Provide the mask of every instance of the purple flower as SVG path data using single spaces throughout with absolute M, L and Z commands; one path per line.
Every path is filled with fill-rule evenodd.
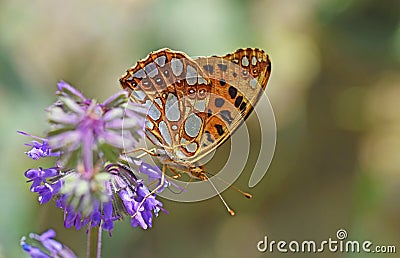
M 144 174 L 148 175 L 150 181 L 158 180 L 160 185 L 162 182 L 162 172 L 159 167 L 155 166 L 152 166 L 142 161 L 139 167 L 139 172 Z M 163 191 L 164 189 L 170 185 L 170 183 L 169 181 L 164 179 L 163 185 L 157 190 L 158 193 Z
M 50 229 L 41 235 L 31 233 L 29 236 L 31 242 L 34 242 L 31 244 L 26 243 L 27 237 L 22 237 L 20 244 L 25 252 L 29 253 L 32 258 L 48 258 L 53 257 L 72 258 L 76 258 L 76 256 L 68 247 L 57 241 L 53 239 L 56 235 L 55 230 Z M 37 247 L 41 246 L 42 248 Z
M 20 131 L 16 131 L 21 134 L 32 137 L 32 138 L 40 140 L 41 142 L 34 140 L 29 144 L 24 145 L 32 147 L 30 151 L 26 152 L 25 153 L 31 158 L 35 160 L 37 160 L 43 157 L 52 156 L 59 156 L 61 152 L 52 152 L 47 140 L 36 136 L 31 135 L 25 132 Z
M 155 166 L 152 166 L 140 160 L 132 160 L 135 164 L 139 166 L 138 169 L 139 172 L 148 176 L 149 181 L 147 182 L 150 184 L 154 183 L 154 181 L 158 181 L 157 185 L 160 185 L 163 181 L 163 185 L 157 190 L 157 194 L 161 192 L 167 187 L 173 186 L 175 188 L 179 191 L 185 191 L 187 190 L 174 183 L 166 179 L 166 178 L 162 179 L 162 172 L 159 167 Z
M 131 225 L 135 227 L 139 224 L 144 230 L 152 226 L 153 212 L 157 217 L 160 210 L 166 211 L 162 207 L 162 203 L 156 199 L 154 194 L 151 194 L 147 187 L 142 184 L 144 183 L 139 182 L 136 187 L 136 195 L 134 205 L 136 210 L 131 219 Z
M 92 227 L 101 225 L 104 230 L 111 232 L 114 227 L 114 222 L 126 216 L 131 217 L 131 225 L 135 227 L 139 226 L 145 229 L 152 227 L 153 219 L 153 215 L 157 216 L 160 210 L 166 212 L 162 207 L 162 203 L 156 199 L 156 194 L 152 192 L 143 184 L 143 180 L 137 178 L 133 170 L 121 164 L 108 164 L 104 169 L 104 171 L 95 173 L 93 177 L 89 179 L 82 174 L 72 170 L 62 172 L 57 168 L 41 169 L 31 169 L 25 172 L 26 177 L 32 182 L 31 191 L 39 194 L 39 200 L 41 204 L 45 203 L 52 199 L 56 199 L 56 206 L 64 210 L 64 226 L 67 228 L 74 227 L 78 230 L 89 225 Z
M 162 177 L 161 169 L 149 165 L 136 158 L 134 163 L 124 160 L 124 151 L 128 151 L 134 148 L 137 141 L 144 136 L 143 132 L 144 116 L 140 107 L 128 104 L 127 92 L 119 92 L 100 104 L 95 100 L 86 98 L 81 92 L 64 82 L 59 82 L 58 91 L 59 100 L 47 109 L 51 129 L 46 139 L 19 132 L 32 137 L 36 140 L 27 146 L 33 147 L 28 155 L 36 159 L 48 156 L 59 156 L 55 166 L 48 168 L 33 168 L 26 171 L 25 175 L 31 184 L 30 190 L 38 194 L 40 205 L 54 199 L 57 207 L 64 210 L 64 224 L 66 228 L 74 227 L 78 230 L 84 227 L 94 227 L 99 226 L 110 233 L 114 227 L 114 222 L 126 216 L 130 216 L 132 227 L 141 226 L 144 230 L 153 226 L 153 215 L 157 216 L 160 210 L 167 212 L 162 208 L 162 204 L 155 195 L 171 184 Z M 149 181 L 157 181 L 156 190 L 151 191 L 147 188 L 142 179 L 138 179 L 135 174 L 140 172 L 149 175 Z M 28 245 L 29 252 L 33 253 L 41 250 Z
M 155 193 L 149 191 L 149 189 L 144 185 L 142 180 L 137 178 L 131 169 L 123 165 L 119 164 L 119 165 L 110 166 L 109 170 L 112 175 L 111 183 L 115 188 L 115 192 L 123 204 L 124 209 L 116 212 L 117 218 L 123 214 L 131 216 L 131 225 L 134 227 L 141 226 L 144 230 L 152 226 L 152 222 L 153 214 L 157 216 L 160 210 L 167 212 L 162 207 L 162 203 L 156 199 Z
M 37 169 L 30 169 L 25 172 L 25 176 L 30 180 L 27 181 L 32 183 L 30 190 L 39 194 L 38 201 L 39 199 L 40 204 L 46 203 L 51 200 L 54 195 L 58 194 L 60 190 L 62 185 L 62 181 L 48 182 L 47 179 L 49 178 L 53 178 L 59 175 L 59 170 L 55 166 L 54 168 L 44 169 L 41 168 Z
M 49 120 L 53 129 L 48 134 L 48 142 L 52 149 L 64 152 L 63 158 L 66 163 L 74 163 L 81 161 L 86 172 L 92 173 L 94 164 L 98 159 L 103 158 L 110 162 L 116 161 L 122 150 L 131 151 L 139 139 L 143 137 L 144 116 L 139 109 L 133 104 L 128 102 L 128 93 L 124 91 L 117 93 L 102 103 L 98 103 L 93 99 L 86 99 L 81 92 L 64 82 L 59 82 L 58 89 L 59 101 L 47 109 Z

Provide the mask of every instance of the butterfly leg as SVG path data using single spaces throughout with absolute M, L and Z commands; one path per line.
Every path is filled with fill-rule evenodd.
M 180 173 L 175 169 L 170 166 L 168 166 L 168 169 L 175 175 L 171 178 L 178 179 L 182 177 L 181 173 Z
M 190 168 L 190 173 L 193 177 L 198 178 L 203 181 L 207 181 L 208 179 L 208 177 L 207 177 L 203 166 L 198 166 Z
M 150 149 L 150 150 L 143 148 L 139 148 L 128 152 L 123 153 L 125 154 L 129 154 L 139 152 L 139 151 L 143 151 L 145 153 L 143 153 L 136 157 L 136 158 L 140 158 L 148 154 L 149 155 L 153 156 L 157 156 L 159 155 L 155 153 L 155 148 Z
M 165 182 L 166 165 L 163 165 L 161 178 L 160 183 L 159 185 L 143 198 L 143 199 L 139 204 L 137 208 L 137 211 L 130 217 L 134 218 L 137 214 L 140 209 L 148 197 L 154 194 L 160 189 L 162 188 Z

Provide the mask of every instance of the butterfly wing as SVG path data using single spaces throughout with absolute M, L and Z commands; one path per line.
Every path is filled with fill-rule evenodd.
M 240 49 L 231 54 L 220 57 L 203 57 L 193 60 L 183 53 L 166 49 L 162 49 L 151 53 L 144 59 L 140 61 L 123 76 L 120 81 L 123 88 L 130 91 L 133 99 L 148 106 L 149 110 L 146 125 L 146 135 L 154 144 L 165 150 L 172 160 L 192 164 L 226 141 L 251 112 L 266 86 L 271 70 L 271 63 L 264 51 L 257 49 Z
M 271 71 L 271 63 L 269 57 L 263 50 L 248 48 L 238 50 L 233 53 L 220 57 L 216 56 L 208 57 L 202 57 L 194 60 L 203 70 L 205 74 L 211 82 L 212 86 L 207 109 L 207 118 L 204 122 L 204 129 L 200 143 L 201 147 L 196 154 L 192 161 L 197 161 L 206 155 L 211 151 L 226 141 L 250 114 L 266 87 Z
M 144 104 L 148 107 L 148 112 L 146 124 L 146 135 L 154 144 L 164 149 L 171 158 L 186 159 L 195 155 L 199 147 L 196 141 L 204 130 L 204 123 L 206 116 L 205 110 L 208 105 L 211 88 L 210 82 L 197 64 L 183 53 L 166 49 L 162 49 L 151 53 L 144 59 L 138 62 L 134 67 L 129 69 L 126 73 L 120 80 L 122 87 L 130 92 L 133 99 L 138 102 Z

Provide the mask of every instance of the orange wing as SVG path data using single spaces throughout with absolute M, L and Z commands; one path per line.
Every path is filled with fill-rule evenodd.
M 210 80 L 212 85 L 211 94 L 208 109 L 208 119 L 205 121 L 204 132 L 201 142 L 201 148 L 198 152 L 194 160 L 195 161 L 203 157 L 213 149 L 224 143 L 250 114 L 266 87 L 271 71 L 271 63 L 269 57 L 263 50 L 248 48 L 246 49 L 240 49 L 231 54 L 220 57 L 216 56 L 208 57 L 202 57 L 194 60 L 204 71 Z

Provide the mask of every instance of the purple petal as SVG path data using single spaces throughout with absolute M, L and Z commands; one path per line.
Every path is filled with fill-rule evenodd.
M 143 214 L 142 215 L 144 222 L 145 220 L 146 225 L 151 228 L 152 226 L 152 220 L 153 216 L 151 212 L 152 211 L 145 211 L 141 213 Z
M 44 168 L 43 173 L 44 171 L 43 176 L 46 178 L 57 176 L 59 173 L 59 169 L 56 167 L 52 167 L 52 168 L 45 169 Z
M 71 94 L 77 97 L 83 101 L 85 101 L 87 100 L 85 96 L 78 90 L 67 83 L 63 81 L 59 81 L 61 82 L 58 82 L 57 87 L 60 92 L 65 92 L 69 95 Z
M 148 228 L 148 226 L 144 220 L 141 214 L 141 212 L 139 212 L 132 218 L 131 219 L 131 226 L 134 227 L 140 226 L 141 228 L 146 229 Z
M 51 258 L 50 256 L 43 252 L 37 247 L 31 246 L 25 243 L 25 244 L 22 245 L 23 250 L 29 254 L 31 258 Z
M 76 217 L 77 216 L 76 214 L 72 212 L 68 212 L 68 213 L 64 220 L 64 227 L 69 228 L 73 226 L 74 226 Z
M 48 110 L 48 116 L 47 114 L 48 119 L 54 123 L 59 124 L 71 125 L 75 125 L 80 122 L 81 118 L 81 117 L 84 113 L 83 111 L 78 113 L 80 113 L 79 117 L 76 113 L 67 113 L 60 107 L 55 106 L 57 107 L 50 107 Z
M 80 145 L 80 141 L 82 137 L 81 133 L 77 131 L 69 131 L 62 133 L 49 137 L 49 144 L 52 148 L 57 149 L 58 149 L 65 146 L 68 151 L 72 151 L 77 149 Z
M 123 202 L 126 210 L 128 214 L 132 216 L 135 212 L 134 208 L 135 206 L 136 201 L 134 200 L 133 196 L 131 196 L 126 190 L 122 190 L 119 192 L 119 196 Z
M 114 121 L 112 120 L 121 119 L 123 117 L 124 113 L 123 109 L 119 108 L 114 108 L 105 113 L 102 118 L 105 122 Z
M 56 236 L 56 232 L 52 229 L 50 229 L 46 231 L 39 236 L 39 240 L 42 241 L 50 238 L 54 238 Z
M 119 91 L 121 92 L 118 92 L 113 95 L 106 100 L 102 103 L 103 106 L 107 106 L 114 101 L 122 96 L 123 96 L 127 98 L 128 96 L 128 92 L 124 91 Z
M 40 177 L 41 173 L 41 168 L 37 169 L 31 168 L 33 169 L 28 169 L 24 174 L 26 178 L 32 179 L 32 180 L 37 178 Z
M 105 230 L 110 231 L 112 230 L 114 226 L 112 218 L 112 210 L 113 212 L 112 202 L 108 202 L 103 204 L 104 218 L 104 223 L 102 224 L 102 228 Z
M 106 220 L 108 221 L 104 221 L 104 223 L 102 225 L 102 229 L 107 230 L 105 231 L 109 231 L 113 230 L 114 226 L 114 224 L 112 220 Z
M 151 166 L 151 165 L 144 162 L 142 162 L 139 167 L 139 172 L 144 174 L 148 175 L 151 180 L 161 179 L 162 175 L 162 172 L 158 166 Z
M 141 183 L 137 185 L 136 192 L 139 198 L 139 201 L 142 201 L 144 197 L 145 198 L 149 193 L 150 195 L 150 192 L 146 186 L 145 186 Z
M 125 139 L 121 134 L 121 132 L 116 133 L 108 131 L 109 132 L 104 132 L 102 136 L 101 134 L 101 138 L 102 138 L 110 145 L 120 149 L 129 147 L 133 144 L 132 140 L 128 139 Z
M 46 140 L 46 139 L 36 136 L 30 134 L 22 131 L 17 130 L 18 133 L 23 135 L 25 136 L 29 136 L 29 137 L 43 141 Z
M 41 242 L 45 248 L 51 252 L 52 254 L 56 254 L 60 252 L 63 248 L 63 245 L 59 242 L 55 240 L 51 239 L 45 239 L 47 240 L 42 240 Z

